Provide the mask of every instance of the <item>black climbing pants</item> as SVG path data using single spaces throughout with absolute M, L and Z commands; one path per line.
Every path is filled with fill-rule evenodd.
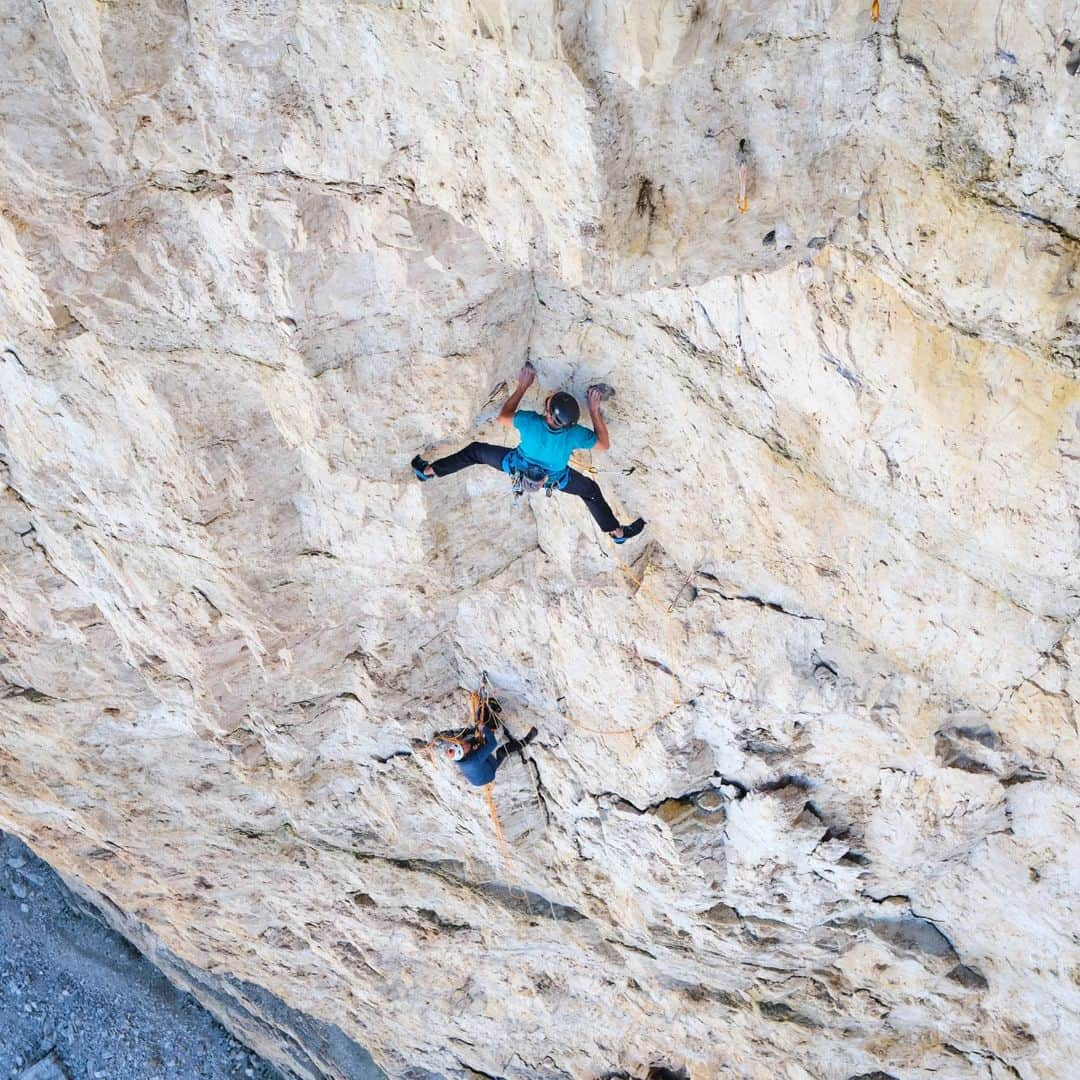
M 458 452 L 430 463 L 436 476 L 446 476 L 471 466 L 481 464 L 501 470 L 504 457 L 509 452 L 509 448 L 492 444 L 473 442 Z M 596 482 L 573 469 L 569 469 L 569 481 L 563 491 L 577 496 L 584 500 L 589 510 L 600 529 L 605 532 L 611 532 L 618 528 L 619 524 Z
M 436 476 L 446 476 L 471 466 L 482 464 L 501 470 L 503 460 L 510 448 L 474 441 L 454 454 L 430 463 Z
M 523 748 L 529 744 L 536 735 L 533 733 L 520 740 L 514 739 L 504 728 L 503 733 L 506 741 L 491 755 L 490 762 L 496 771 L 510 754 Z

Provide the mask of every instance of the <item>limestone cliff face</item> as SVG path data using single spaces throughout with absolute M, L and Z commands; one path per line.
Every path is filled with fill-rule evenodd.
M 921 0 L 811 3 L 235 0 L 12 1 L 0 19 L 3 150 L 0 166 L 0 450 L 0 823 L 97 894 L 241 1031 L 302 1075 L 349 1075 L 351 1059 L 313 1045 L 332 1024 L 395 1077 L 638 1078 L 656 1064 L 705 1078 L 1062 1078 L 1075 1068 L 1080 962 L 1075 940 L 1080 670 L 1078 551 L 1080 172 L 1075 4 Z M 506 434 L 490 422 L 526 354 L 548 389 L 612 382 L 611 452 L 584 458 L 623 516 L 649 519 L 644 538 L 615 549 L 569 496 L 511 506 L 504 479 L 487 469 L 419 486 L 408 458 Z M 488 670 L 514 729 L 541 728 L 529 761 L 504 766 L 490 807 L 451 767 L 409 750 L 462 716 L 464 691 Z M 233 1007 L 239 986 L 285 1003 L 256 1031 Z M 742 139 L 749 210 L 737 210 Z

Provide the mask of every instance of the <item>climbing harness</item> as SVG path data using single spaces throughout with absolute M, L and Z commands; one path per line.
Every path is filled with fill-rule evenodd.
M 516 448 L 508 451 L 503 460 L 502 469 L 510 475 L 515 506 L 522 495 L 529 494 L 543 489 L 548 497 L 555 490 L 561 490 L 569 480 L 569 469 L 565 468 L 555 473 L 550 473 L 544 467 L 529 461 Z
M 546 496 L 550 497 L 556 486 L 545 472 L 541 471 L 539 476 L 532 474 L 530 470 L 516 470 L 511 473 L 512 491 L 515 506 L 522 496 L 544 489 Z

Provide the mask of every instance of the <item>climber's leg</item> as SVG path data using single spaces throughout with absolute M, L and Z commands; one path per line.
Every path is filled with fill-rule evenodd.
M 514 738 L 509 732 L 504 729 L 506 740 L 506 745 L 509 750 L 521 750 L 532 742 L 538 734 L 538 730 L 534 725 L 525 736 L 519 739 Z
M 430 463 L 423 462 L 423 473 L 427 476 L 445 476 L 474 465 L 484 465 L 501 470 L 503 460 L 508 451 L 507 447 L 478 442 L 473 442 L 456 453 Z M 414 458 L 414 469 L 418 462 Z
M 569 479 L 563 491 L 576 495 L 584 500 L 600 529 L 606 533 L 613 533 L 621 527 L 596 482 L 573 469 L 569 469 Z
M 535 726 L 521 739 L 516 739 L 503 728 L 506 740 L 489 759 L 494 769 L 498 769 L 501 764 L 511 753 L 523 750 L 538 735 L 538 730 Z

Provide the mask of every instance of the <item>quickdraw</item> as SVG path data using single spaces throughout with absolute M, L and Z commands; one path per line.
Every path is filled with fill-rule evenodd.
M 492 697 L 492 688 L 487 671 L 482 671 L 479 691 L 470 691 L 468 705 L 469 721 L 468 725 L 454 732 L 441 733 L 432 740 L 432 746 L 445 752 L 455 746 L 461 746 L 467 754 L 484 740 L 484 727 L 488 725 L 498 728 L 501 709 L 497 700 Z
M 746 213 L 749 208 L 748 188 L 750 164 L 749 144 L 744 137 L 739 143 L 737 158 L 739 169 L 739 192 L 736 203 L 739 213 Z

